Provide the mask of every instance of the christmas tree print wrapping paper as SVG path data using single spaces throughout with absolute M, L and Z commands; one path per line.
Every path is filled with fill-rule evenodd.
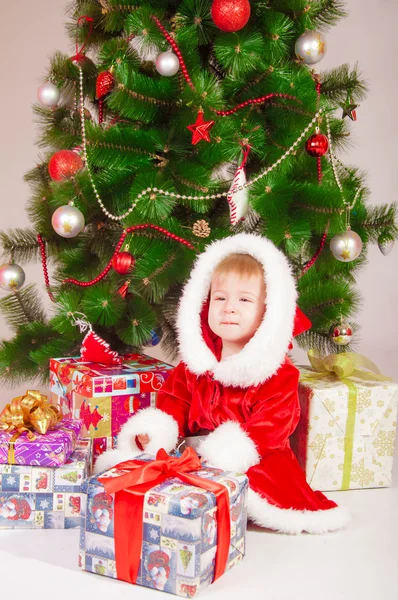
M 81 419 L 83 423 L 82 438 L 93 437 L 93 452 L 95 457 L 108 449 L 113 448 L 115 439 L 124 423 L 139 409 L 156 405 L 157 393 L 174 367 L 142 354 L 130 354 L 123 357 L 123 365 L 107 365 L 96 363 L 85 362 L 78 358 L 55 358 L 50 360 L 50 402 L 60 405 L 64 416 Z
M 301 415 L 299 424 L 291 439 L 292 448 L 306 474 L 308 483 L 315 489 L 323 491 L 384 487 L 391 486 L 392 471 L 397 419 L 398 395 L 398 384 L 378 381 L 365 381 L 350 377 L 350 388 L 355 385 L 354 401 L 350 400 L 350 392 L 346 384 L 332 375 L 311 381 L 306 380 L 314 373 L 304 367 L 300 367 L 300 372 L 305 381 L 300 382 L 299 391 Z
M 185 483 L 173 477 L 145 492 L 143 515 L 143 535 L 137 584 L 181 596 L 191 598 L 213 581 L 215 569 L 215 559 L 217 548 L 217 533 L 216 502 L 214 494 L 203 489 Z M 98 479 L 102 474 L 88 480 L 83 488 L 87 492 L 82 510 L 82 524 L 80 538 L 79 566 L 85 570 L 117 579 L 117 569 L 115 559 L 114 516 L 114 495 L 108 495 Z M 242 561 L 245 552 L 245 542 L 247 519 L 247 501 L 248 481 L 245 475 L 220 470 L 204 464 L 201 470 L 191 473 L 202 478 L 221 483 L 227 488 L 230 502 L 231 535 L 226 571 Z M 148 461 L 154 457 L 142 453 L 137 459 Z M 116 470 L 106 471 L 107 477 Z
M 0 465 L 0 529 L 64 529 L 79 527 L 81 518 L 82 492 L 83 481 L 91 474 L 92 454 L 92 440 L 79 440 L 76 448 L 66 464 L 56 468 L 46 468 L 34 466 Z
M 77 441 L 82 429 L 82 422 L 79 420 L 67 419 L 62 419 L 53 429 L 49 430 L 45 434 L 35 433 L 35 438 L 31 440 L 28 437 L 28 432 L 24 432 L 14 441 L 15 433 L 0 430 L 0 464 L 5 464 L 10 463 L 18 465 L 28 465 L 54 467 L 64 464 L 71 455 L 76 447 Z M 11 454 L 12 460 L 9 459 Z

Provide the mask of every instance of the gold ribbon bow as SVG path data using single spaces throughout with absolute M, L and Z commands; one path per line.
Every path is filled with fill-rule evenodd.
M 343 490 L 349 489 L 350 483 L 352 464 L 355 423 L 357 400 L 357 390 L 355 384 L 350 378 L 354 378 L 371 381 L 390 381 L 392 379 L 381 374 L 379 368 L 371 361 L 364 356 L 359 354 L 350 352 L 338 354 L 332 354 L 321 358 L 319 351 L 312 349 L 308 353 L 308 357 L 312 367 L 307 369 L 311 371 L 311 374 L 305 374 L 301 375 L 300 380 L 302 382 L 319 380 L 323 378 L 333 376 L 338 379 L 348 387 L 348 402 L 347 417 L 344 444 L 344 459 L 342 485 Z
M 41 394 L 36 390 L 28 390 L 24 396 L 16 397 L 8 404 L 4 408 L 0 415 L 0 429 L 9 432 L 15 432 L 19 434 L 28 431 L 28 439 L 32 440 L 36 437 L 33 432 L 37 432 L 44 435 L 49 429 L 53 429 L 58 422 L 62 419 L 62 413 L 58 407 L 48 403 L 47 396 Z

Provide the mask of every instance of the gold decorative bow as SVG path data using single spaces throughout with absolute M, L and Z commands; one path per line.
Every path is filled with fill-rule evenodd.
M 340 379 L 352 378 L 353 377 L 365 380 L 378 381 L 390 381 L 392 379 L 381 374 L 379 369 L 374 363 L 364 356 L 360 354 L 349 352 L 337 354 L 331 354 L 321 358 L 319 351 L 312 349 L 308 351 L 308 357 L 312 367 L 317 372 L 312 375 L 303 376 L 303 380 L 308 379 L 317 379 L 327 376 L 334 375 Z M 368 370 L 362 370 L 363 367 Z
M 16 397 L 8 404 L 4 408 L 0 415 L 0 429 L 9 432 L 14 432 L 20 434 L 27 430 L 28 434 L 28 439 L 32 441 L 36 437 L 33 432 L 37 432 L 44 435 L 49 429 L 53 429 L 58 422 L 62 419 L 62 414 L 59 408 L 56 406 L 48 404 L 47 396 L 41 394 L 36 390 L 28 390 L 24 396 Z
M 338 354 L 332 354 L 325 357 L 321 357 L 319 351 L 312 349 L 308 351 L 308 357 L 312 367 L 306 368 L 311 372 L 308 374 L 301 374 L 300 381 L 304 383 L 318 380 L 333 375 L 347 386 L 348 391 L 347 414 L 344 443 L 344 458 L 341 489 L 346 491 L 350 487 L 356 414 L 357 398 L 357 391 L 355 383 L 351 378 L 373 381 L 391 381 L 391 378 L 382 375 L 376 365 L 364 356 L 359 354 L 350 352 Z M 364 368 L 368 370 L 361 370 Z

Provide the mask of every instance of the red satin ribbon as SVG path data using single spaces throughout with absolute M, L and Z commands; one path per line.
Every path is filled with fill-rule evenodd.
M 203 468 L 196 451 L 189 447 L 184 452 L 180 458 L 170 457 L 163 448 L 159 450 L 155 461 L 147 462 L 136 460 L 125 461 L 116 466 L 122 473 L 116 477 L 101 477 L 97 479 L 105 488 L 107 493 L 115 495 L 114 511 L 115 551 L 117 574 L 118 579 L 135 584 L 138 576 L 141 553 L 143 530 L 143 510 L 145 493 L 155 486 L 173 477 L 179 478 L 182 482 L 199 487 L 216 495 L 218 533 L 214 580 L 221 576 L 225 570 L 229 553 L 230 539 L 230 517 L 229 496 L 226 487 L 219 483 L 187 473 Z

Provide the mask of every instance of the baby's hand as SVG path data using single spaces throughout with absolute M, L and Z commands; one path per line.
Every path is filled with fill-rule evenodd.
M 139 442 L 144 450 L 145 450 L 145 448 L 148 444 L 150 440 L 150 437 L 146 434 L 139 434 L 141 435 L 137 435 L 138 442 Z

